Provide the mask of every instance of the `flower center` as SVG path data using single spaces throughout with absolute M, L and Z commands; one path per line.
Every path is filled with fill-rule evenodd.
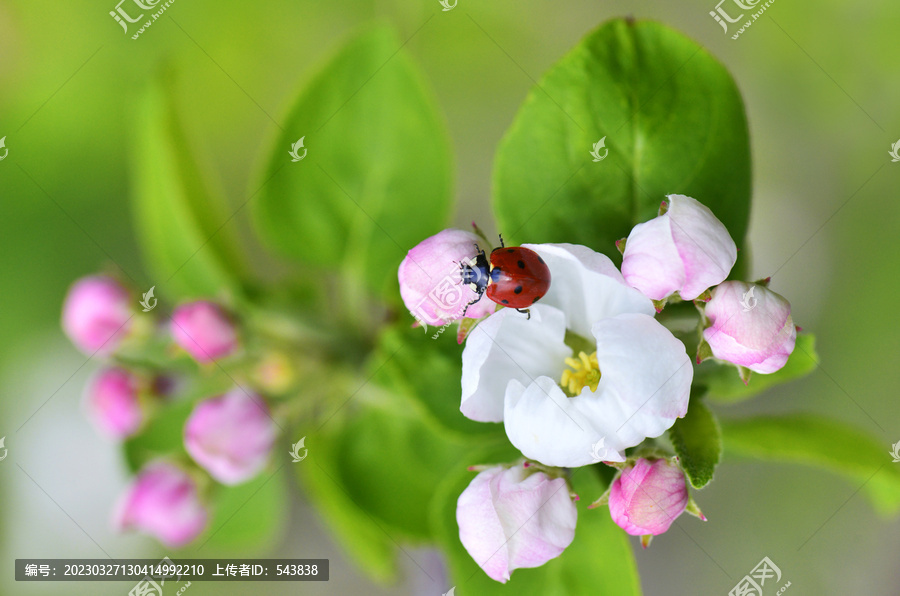
M 589 356 L 586 352 L 580 351 L 577 358 L 569 357 L 565 359 L 565 364 L 570 368 L 563 371 L 561 381 L 562 388 L 567 391 L 569 395 L 573 397 L 579 395 L 585 386 L 590 387 L 591 391 L 596 391 L 601 377 L 596 351 Z

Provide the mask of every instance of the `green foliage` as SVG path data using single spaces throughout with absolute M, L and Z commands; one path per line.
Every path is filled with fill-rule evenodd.
M 573 471 L 572 478 L 575 491 L 582 499 L 576 503 L 578 510 L 578 519 L 574 541 L 561 556 L 538 568 L 516 570 L 507 584 L 501 584 L 488 577 L 477 565 L 461 544 L 456 519 L 456 504 L 459 496 L 476 474 L 461 467 L 450 472 L 439 487 L 433 504 L 432 519 L 436 536 L 448 561 L 457 596 L 514 594 L 518 596 L 580 596 L 586 594 L 614 594 L 624 596 L 641 594 L 637 570 L 628 537 L 612 522 L 607 508 L 588 510 L 587 505 L 605 491 L 606 487 L 589 467 Z M 508 461 L 501 452 L 482 452 L 478 462 Z
M 677 421 L 669 431 L 669 437 L 675 449 L 675 453 L 680 459 L 680 463 L 692 486 L 698 489 L 702 488 L 712 480 L 715 469 L 720 460 L 722 448 L 721 433 L 716 417 L 701 399 L 692 396 L 687 415 Z
M 724 67 L 697 43 L 658 22 L 612 20 L 591 33 L 553 67 L 528 96 L 497 152 L 494 174 L 494 208 L 499 227 L 514 242 L 577 242 L 617 258 L 614 241 L 627 235 L 635 224 L 653 218 L 665 195 L 675 193 L 690 195 L 709 207 L 726 226 L 740 247 L 748 225 L 751 180 L 749 138 L 743 103 L 733 79 Z M 602 161 L 594 163 L 589 150 L 603 136 L 610 154 Z
M 232 215 L 220 195 L 211 191 L 204 182 L 205 176 L 190 149 L 191 145 L 179 119 L 168 87 L 157 85 L 149 89 L 141 104 L 132 164 L 132 196 L 134 220 L 145 261 L 161 296 L 181 299 L 193 297 L 222 295 L 223 291 L 235 293 L 243 270 L 233 229 L 225 225 Z
M 815 347 L 815 336 L 811 334 L 798 335 L 794 350 L 783 368 L 771 374 L 752 374 L 748 384 L 744 384 L 734 366 L 715 362 L 710 360 L 706 361 L 698 367 L 695 382 L 705 386 L 710 399 L 723 402 L 738 402 L 753 396 L 773 386 L 804 377 L 817 367 L 818 357 Z
M 780 417 L 771 416 L 721 422 L 726 454 L 776 461 L 792 462 L 820 467 L 841 474 L 866 493 L 878 511 L 886 515 L 900 513 L 900 468 L 891 465 L 890 445 L 875 439 L 858 429 L 815 415 L 798 414 Z
M 290 112 L 270 158 L 264 177 L 265 183 L 253 207 L 261 237 L 283 253 L 303 263 L 344 270 L 389 301 L 398 302 L 396 270 L 406 251 L 424 238 L 439 231 L 448 220 L 451 192 L 451 163 L 446 132 L 423 79 L 394 34 L 388 29 L 377 28 L 365 32 L 349 41 L 307 87 Z M 292 163 L 287 151 L 302 135 L 308 152 L 303 161 Z
M 256 552 L 263 553 L 277 542 L 285 527 L 284 521 L 288 514 L 288 494 L 285 471 L 280 468 L 275 469 L 271 466 L 249 482 L 233 486 L 218 486 L 214 492 L 208 542 L 203 543 L 200 552 L 206 555 L 233 553 L 243 556 Z M 286 458 L 277 455 L 274 459 L 282 461 Z
M 424 407 L 400 394 L 382 389 L 366 382 L 340 409 L 315 432 L 310 433 L 306 442 L 310 454 L 308 460 L 298 465 L 302 483 L 344 546 L 373 577 L 383 580 L 391 578 L 395 572 L 393 554 L 398 540 L 421 542 L 432 538 L 427 514 L 435 489 L 448 469 L 467 465 L 467 446 L 464 441 L 447 438 L 447 433 L 428 414 Z
M 376 373 L 375 381 L 420 402 L 435 419 L 448 430 L 468 434 L 493 434 L 496 439 L 507 440 L 501 425 L 472 421 L 460 413 L 462 363 L 461 358 L 462 346 L 458 345 L 455 338 L 456 325 L 451 325 L 436 340 L 432 338 L 437 329 L 429 329 L 426 334 L 420 329 L 401 323 L 401 325 L 389 328 L 382 334 L 376 356 L 385 363 Z

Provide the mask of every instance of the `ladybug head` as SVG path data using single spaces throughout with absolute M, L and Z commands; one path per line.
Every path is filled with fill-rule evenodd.
M 490 266 L 484 251 L 479 250 L 479 253 L 473 258 L 460 264 L 460 268 L 462 283 L 467 284 L 480 295 L 484 293 L 487 287 L 489 279 Z

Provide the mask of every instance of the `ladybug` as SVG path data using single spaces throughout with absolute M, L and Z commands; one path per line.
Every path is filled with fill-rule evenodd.
M 489 261 L 485 252 L 476 245 L 478 253 L 474 261 L 461 264 L 461 272 L 462 282 L 469 285 L 479 296 L 465 307 L 480 301 L 485 294 L 490 300 L 503 306 L 514 308 L 530 317 L 529 307 L 541 299 L 549 290 L 551 279 L 550 271 L 545 262 L 535 251 L 524 247 L 506 247 L 501 236 L 500 240 L 501 246 L 492 250 Z

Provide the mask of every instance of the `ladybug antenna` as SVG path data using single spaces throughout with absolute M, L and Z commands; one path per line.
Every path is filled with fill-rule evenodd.
M 498 234 L 500 241 L 500 243 L 501 247 L 505 247 L 505 245 L 504 241 L 502 237 L 502 234 Z

